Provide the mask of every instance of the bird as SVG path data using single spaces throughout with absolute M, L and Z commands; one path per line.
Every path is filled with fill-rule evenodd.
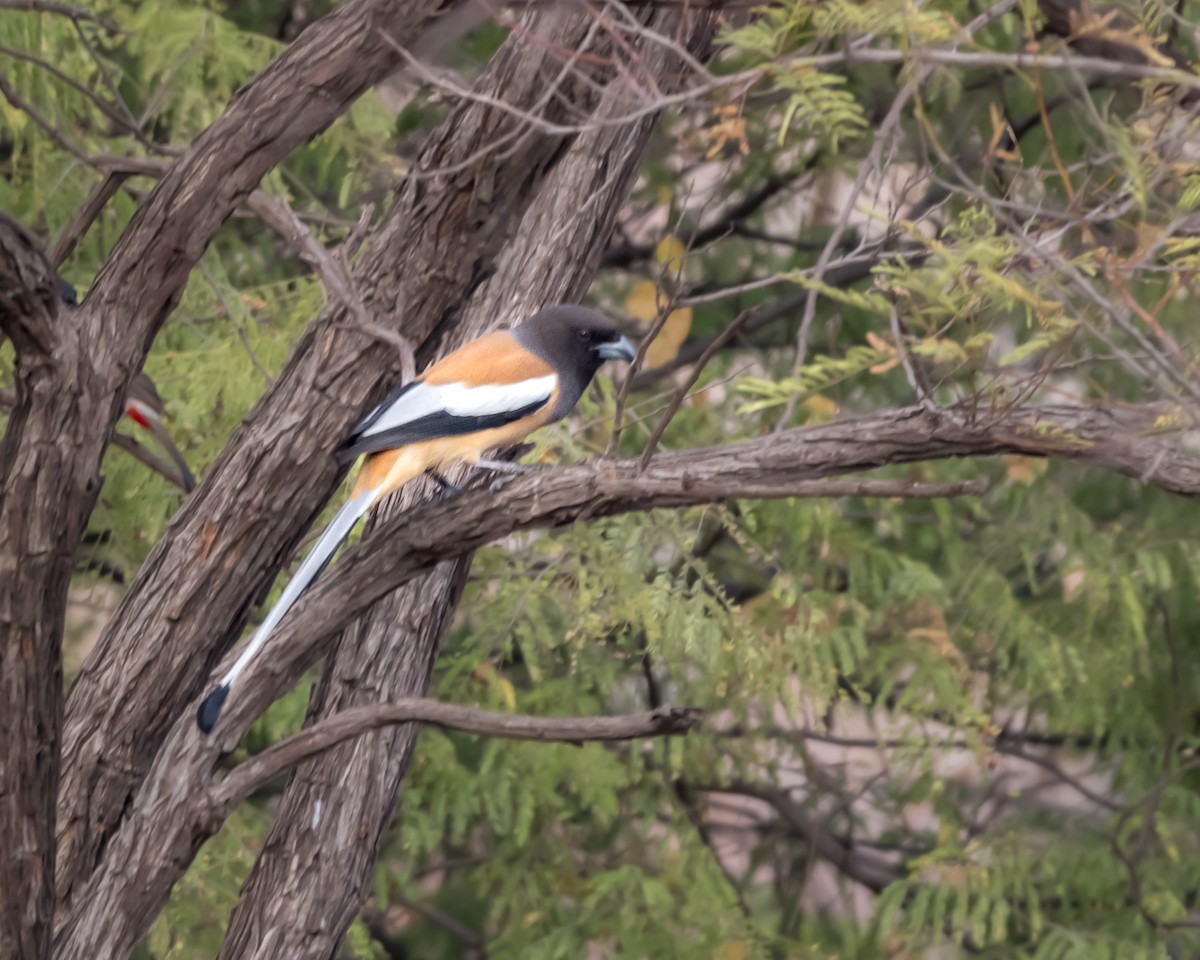
M 173 442 L 164 424 L 165 405 L 152 380 L 143 373 L 139 373 L 131 383 L 126 399 L 126 416 L 139 426 L 151 433 L 176 465 L 184 491 L 189 493 L 196 487 L 196 480 L 183 456 Z
M 180 480 L 185 491 L 190 493 L 196 486 L 195 478 L 182 455 L 173 442 L 165 426 L 165 405 L 152 380 L 144 373 L 139 372 L 132 382 L 126 397 L 125 413 L 133 422 L 153 435 L 178 468 Z M 77 293 L 73 285 L 60 276 L 56 279 L 59 297 L 67 307 L 74 308 L 78 303 Z
M 233 685 L 272 632 L 369 509 L 412 479 L 428 471 L 444 486 L 449 486 L 436 471 L 459 462 L 507 473 L 526 469 L 507 462 L 484 459 L 484 452 L 513 446 L 539 428 L 562 419 L 572 410 L 602 365 L 609 360 L 633 361 L 636 352 L 632 342 L 602 313 L 582 305 L 564 304 L 545 308 L 514 327 L 483 334 L 431 365 L 419 377 L 395 389 L 362 420 L 334 452 L 342 463 L 363 457 L 350 497 L 330 522 L 241 654 L 197 709 L 197 724 L 206 735 L 212 730 Z

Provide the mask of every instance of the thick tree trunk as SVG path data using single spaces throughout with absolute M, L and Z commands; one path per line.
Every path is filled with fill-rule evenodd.
M 408 727 L 368 735 L 299 767 L 280 806 L 272 832 L 246 884 L 232 919 L 221 957 L 332 957 L 346 929 L 368 896 L 374 859 L 412 755 L 417 729 Z M 577 300 L 588 288 L 618 212 L 633 182 L 657 116 L 651 113 L 632 123 L 597 127 L 581 135 L 548 179 L 501 260 L 497 271 L 461 319 L 449 348 L 498 324 L 518 321 L 547 303 Z M 350 706 L 425 693 L 443 631 L 450 621 L 470 559 L 470 554 L 419 579 L 379 602 L 363 620 L 344 635 L 313 697 L 309 718 L 324 717 Z M 678 83 L 682 64 L 659 49 L 642 52 L 642 66 L 667 93 Z M 638 92 L 619 80 L 611 83 L 595 117 L 613 120 L 638 107 Z M 706 16 L 683 19 L 689 28 L 682 40 L 693 53 L 703 57 L 715 21 Z M 656 17 L 651 28 L 671 34 L 682 18 L 672 14 Z M 409 492 L 386 508 L 393 516 L 412 505 Z
M 76 331 L 58 329 L 54 275 L 37 242 L 11 221 L 0 214 L 0 328 L 17 350 L 18 391 L 0 447 L 0 698 L 0 837 L 5 845 L 0 861 L 0 957 L 42 958 L 48 956 L 54 893 L 54 795 L 58 779 L 62 692 L 61 643 L 66 596 L 78 540 L 99 488 L 98 478 L 74 462 L 78 446 L 93 453 L 102 446 L 101 438 L 89 437 L 76 413 L 73 383 L 83 374 Z
M 350 0 L 289 49 L 237 95 L 224 113 L 167 172 L 121 237 L 69 327 L 52 328 L 57 298 L 53 272 L 9 221 L 1 225 L 0 318 L 18 353 L 16 396 L 0 450 L 0 570 L 1 666 L 7 696 L 1 736 L 0 836 L 14 844 L 11 873 L 0 878 L 0 947 L 7 947 L 11 934 L 22 958 L 48 956 L 56 880 L 55 827 L 62 721 L 60 645 L 67 591 L 78 543 L 100 487 L 99 465 L 128 391 L 155 333 L 172 308 L 189 273 L 226 217 L 277 162 L 337 118 L 360 93 L 395 69 L 402 57 L 386 34 L 399 36 L 441 10 L 439 0 Z M 79 865 L 73 833 L 67 837 L 60 876 L 69 891 Z M 76 794 L 68 811 L 85 822 L 89 796 Z M 92 731 L 103 731 L 104 701 L 87 722 Z M 88 856 L 99 846 L 99 833 L 86 835 Z M 164 691 L 148 687 L 143 696 L 157 699 Z
M 346 929 L 371 891 L 372 872 L 379 845 L 420 727 L 409 723 L 361 736 L 298 767 L 279 806 L 274 827 L 244 888 L 233 917 L 220 957 L 326 958 L 334 956 Z M 347 631 L 334 659 L 314 691 L 309 719 L 336 713 L 350 706 L 425 695 L 442 635 L 449 624 L 466 579 L 469 556 L 444 563 L 382 601 L 359 624 Z

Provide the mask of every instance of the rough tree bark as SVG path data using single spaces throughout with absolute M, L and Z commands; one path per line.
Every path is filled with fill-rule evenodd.
M 46 954 L 53 897 L 54 792 L 58 777 L 62 679 L 61 646 L 65 602 L 77 540 L 99 490 L 97 478 L 79 473 L 71 463 L 79 429 L 71 430 L 75 404 L 67 389 L 85 375 L 75 331 L 58 329 L 54 274 L 37 241 L 9 219 L 0 214 L 0 331 L 11 340 L 17 352 L 18 391 L 0 447 L 0 697 L 0 835 L 8 847 L 0 861 L 0 956 L 40 957 Z
M 399 355 L 361 327 L 345 304 L 332 301 L 300 339 L 280 377 L 241 425 L 196 492 L 149 557 L 87 661 L 67 701 L 63 779 L 60 795 L 60 918 L 71 906 L 75 887 L 95 869 L 101 845 L 118 825 L 169 726 L 204 683 L 216 659 L 234 642 L 247 615 L 341 480 L 343 470 L 329 453 L 366 407 L 399 378 Z M 492 269 L 494 258 L 562 146 L 554 138 L 517 136 L 524 122 L 504 112 L 463 106 L 431 141 L 421 166 L 430 173 L 405 180 L 393 208 L 357 262 L 352 277 L 372 320 L 419 343 L 440 331 Z M 567 122 L 563 106 L 573 85 L 586 83 L 587 66 L 563 68 L 554 48 L 572 48 L 579 36 L 553 33 L 518 57 L 508 52 L 488 68 L 503 96 L 520 109 L 542 111 L 551 122 Z M 510 142 L 501 159 L 487 149 L 507 138 Z
M 332 302 L 304 334 L 282 376 L 235 435 L 208 480 L 156 548 L 89 661 L 68 702 L 59 803 L 59 941 L 62 957 L 123 956 L 143 933 L 199 846 L 225 816 L 211 776 L 219 756 L 343 629 L 398 587 L 409 585 L 348 639 L 314 703 L 314 715 L 348 702 L 352 683 L 375 685 L 366 701 L 424 688 L 440 632 L 457 596 L 471 550 L 515 530 L 617 513 L 745 496 L 787 496 L 817 478 L 887 463 L 1003 452 L 1062 457 L 1113 469 L 1186 496 L 1200 494 L 1200 464 L 1151 432 L 1154 419 L 1062 406 L 977 419 L 971 411 L 897 411 L 727 448 L 666 455 L 646 467 L 629 461 L 569 468 L 515 481 L 498 495 L 476 494 L 390 516 L 313 590 L 267 648 L 275 663 L 256 672 L 228 708 L 217 737 L 202 740 L 181 708 L 198 690 L 341 477 L 328 451 L 399 370 L 400 357 L 359 321 L 361 310 Z M 16 347 L 17 390 L 0 452 L 0 731 L 0 836 L 13 844 L 0 862 L 0 956 L 46 957 L 55 892 L 54 803 L 62 706 L 59 654 L 66 591 L 79 538 L 99 488 L 99 466 L 129 384 L 192 268 L 226 217 L 283 156 L 330 124 L 363 91 L 404 59 L 389 39 L 415 38 L 455 0 L 347 0 L 235 96 L 224 115 L 171 167 L 122 237 L 69 328 L 56 322 L 52 275 L 29 236 L 0 218 L 0 329 Z M 459 321 L 465 300 L 485 283 L 507 236 L 562 155 L 564 138 L 520 135 L 524 120 L 477 104 L 460 107 L 425 154 L 427 170 L 407 181 L 353 273 L 366 313 L 385 333 L 404 332 L 430 357 L 440 338 L 477 328 L 475 313 Z M 576 63 L 556 77 L 546 73 L 581 37 L 577 26 L 561 25 L 551 41 L 499 56 L 489 75 L 511 104 L 561 124 L 588 116 L 596 88 L 567 72 L 605 73 L 601 62 Z M 373 737 L 349 751 L 359 772 L 389 748 L 396 752 L 342 819 L 362 815 L 372 838 L 383 828 L 411 746 L 410 731 Z M 594 178 L 589 196 L 620 195 L 624 148 L 598 139 L 576 159 Z M 340 932 L 360 894 L 367 848 L 330 865 L 353 883 L 345 896 L 302 918 Z M 303 811 L 330 789 L 329 766 L 317 761 L 289 794 L 290 811 Z M 420 600 L 439 604 L 434 616 L 406 623 L 406 646 L 385 643 L 384 616 L 410 616 Z M 575 291 L 591 265 L 546 268 L 538 293 Z M 285 814 L 261 870 L 280 852 L 304 853 Z M 278 929 L 287 921 L 266 884 L 263 906 Z M 537 208 L 523 222 L 531 235 L 554 226 Z M 529 282 L 537 271 L 513 257 L 503 266 Z M 568 250 L 581 238 L 554 233 Z M 477 304 L 508 288 L 498 281 Z M 328 954 L 337 935 L 318 944 Z
M 272 831 L 245 885 L 231 921 L 221 957 L 330 957 L 370 892 L 374 860 L 408 768 L 419 727 L 409 724 L 361 737 L 300 766 L 281 800 Z M 563 161 L 556 166 L 502 256 L 496 274 L 472 300 L 444 348 L 450 348 L 497 325 L 517 321 L 549 303 L 577 301 L 587 290 L 615 223 L 616 214 L 631 187 L 658 115 L 649 113 L 634 123 L 596 126 L 577 137 Z M 309 720 L 329 716 L 352 706 L 425 695 L 440 642 L 458 600 L 471 557 L 469 553 L 417 579 L 384 599 L 340 639 L 310 703 Z M 677 39 L 695 56 L 704 60 L 715 23 L 714 17 L 667 14 L 651 18 L 649 28 Z M 678 87 L 687 67 L 661 46 L 640 44 L 631 53 L 659 90 L 669 93 Z M 640 90 L 618 77 L 609 84 L 595 117 L 611 119 L 629 114 L 641 104 Z M 417 499 L 410 491 L 387 506 L 387 516 L 398 516 Z

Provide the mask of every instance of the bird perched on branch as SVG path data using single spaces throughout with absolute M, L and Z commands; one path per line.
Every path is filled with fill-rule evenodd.
M 361 422 L 336 452 L 343 460 L 365 456 L 349 500 L 334 517 L 232 667 L 198 708 L 197 723 L 206 734 L 213 728 L 230 689 L 273 630 L 364 515 L 375 504 L 420 474 L 460 462 L 511 473 L 521 469 L 510 463 L 482 459 L 484 452 L 514 445 L 536 430 L 569 414 L 605 360 L 633 361 L 635 348 L 604 315 L 583 306 L 563 305 L 546 308 L 513 329 L 492 332 L 472 341 L 430 366 L 419 378 L 395 390 Z
M 178 478 L 186 492 L 193 490 L 196 484 L 195 479 L 182 455 L 173 442 L 164 424 L 165 405 L 152 380 L 145 373 L 139 373 L 131 383 L 126 399 L 126 415 L 141 428 L 152 434 L 177 467 L 179 474 Z M 75 307 L 78 302 L 76 290 L 69 282 L 59 277 L 57 283 L 59 296 L 68 307 Z

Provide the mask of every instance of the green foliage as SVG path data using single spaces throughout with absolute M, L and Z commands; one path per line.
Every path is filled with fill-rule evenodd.
M 739 381 L 738 388 L 741 392 L 763 398 L 741 407 L 741 413 L 753 413 L 783 404 L 794 396 L 805 399 L 823 392 L 834 386 L 862 373 L 888 358 L 882 351 L 862 346 L 849 348 L 844 357 L 833 358 L 819 355 L 796 376 L 776 381 L 747 377 Z
M 852 93 L 843 88 L 847 78 L 800 67 L 776 75 L 775 81 L 777 88 L 790 92 L 779 125 L 778 140 L 782 146 L 790 129 L 797 126 L 807 135 L 815 135 L 828 140 L 830 149 L 836 151 L 840 140 L 856 138 L 868 126 L 860 105 Z

